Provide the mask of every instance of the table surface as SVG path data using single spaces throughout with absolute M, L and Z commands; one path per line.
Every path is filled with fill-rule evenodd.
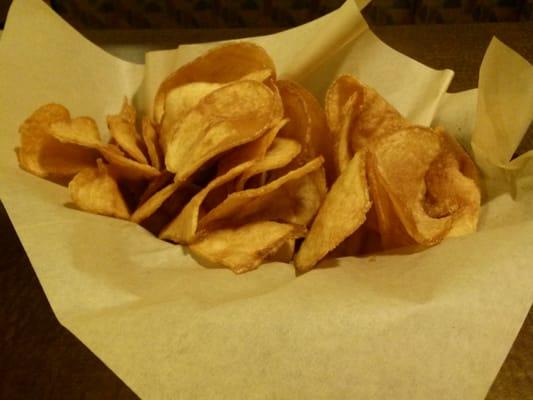
M 75 337 L 58 323 L 4 209 L 0 203 L 0 399 L 137 399 L 136 395 Z M 456 74 L 449 91 L 460 91 L 477 86 L 478 69 L 490 39 L 494 35 L 532 62 L 533 56 L 533 23 L 499 23 L 501 24 L 425 25 L 374 27 L 374 31 L 385 42 L 400 51 L 434 68 L 452 68 Z M 86 32 L 86 36 L 109 51 L 132 61 L 142 61 L 143 50 L 174 47 L 178 44 L 244 37 L 268 33 L 273 31 L 243 29 L 237 30 L 174 30 L 170 31 Z M 512 348 L 488 393 L 487 399 L 533 399 L 533 314 L 531 310 Z M 533 149 L 533 136 L 530 130 L 521 148 Z

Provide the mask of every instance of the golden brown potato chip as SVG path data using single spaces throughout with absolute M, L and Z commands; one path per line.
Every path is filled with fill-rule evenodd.
M 119 153 L 114 147 L 110 147 L 110 145 L 107 145 L 100 148 L 99 150 L 102 155 L 110 164 L 109 168 L 112 169 L 115 174 L 118 178 L 133 180 L 151 179 L 159 176 L 161 172 L 155 168 L 147 164 L 143 164 L 131 159 L 127 158 Z
M 172 182 L 172 183 L 168 185 L 154 194 L 139 206 L 132 215 L 131 218 L 132 221 L 138 223 L 147 218 L 151 215 L 173 194 L 179 187 L 181 183 Z
M 165 110 L 164 109 L 166 95 L 173 88 L 192 82 L 206 82 L 225 83 L 237 80 L 246 75 L 255 72 L 267 69 L 271 70 L 275 79 L 275 65 L 270 57 L 263 48 L 252 43 L 246 42 L 235 42 L 222 45 L 212 49 L 205 54 L 197 58 L 191 62 L 181 67 L 170 75 L 161 83 L 154 100 L 154 122 L 160 123 Z
M 429 170 L 433 161 L 438 157 L 441 150 L 441 141 L 439 135 L 429 128 L 413 126 L 379 138 L 371 147 L 369 168 L 374 168 L 373 172 L 377 177 L 378 184 L 382 184 L 380 190 L 386 193 L 394 211 L 401 222 L 403 229 L 419 244 L 430 245 L 438 242 L 447 234 L 451 227 L 452 219 L 450 215 L 439 218 L 433 218 L 424 210 L 427 188 L 425 177 Z M 389 217 L 378 211 L 378 221 L 382 235 L 385 236 L 384 225 L 389 223 L 384 219 Z M 384 200 L 385 196 L 373 199 L 374 203 L 379 206 L 379 202 Z
M 306 271 L 312 268 L 325 256 L 359 228 L 365 220 L 365 216 L 371 205 L 368 189 L 365 164 L 366 152 L 361 150 L 352 159 L 344 171 L 334 183 L 321 206 L 308 234 L 298 252 L 295 258 L 295 267 L 301 271 Z
M 354 154 L 350 148 L 350 131 L 352 124 L 352 119 L 353 115 L 358 113 L 362 103 L 362 92 L 356 91 L 349 98 L 343 106 L 343 117 L 341 121 L 340 130 L 336 133 L 335 144 L 335 167 L 337 176 L 341 174 L 348 165 Z
M 378 173 L 375 164 L 375 160 L 370 154 L 367 158 L 367 176 L 373 205 L 372 209 L 375 213 L 381 247 L 384 250 L 413 245 L 417 243 L 409 236 L 395 210 L 387 192 Z
M 57 123 L 69 123 L 70 115 L 66 108 L 57 104 L 48 104 L 37 109 L 19 128 L 21 144 L 17 151 L 17 155 L 20 167 L 35 175 L 63 182 L 85 168 L 95 165 L 98 154 L 95 150 L 86 148 L 70 143 L 62 143 L 51 135 L 51 126 Z
M 268 68 L 264 69 L 258 70 L 257 71 L 253 71 L 239 78 L 239 80 L 252 80 L 260 82 L 264 82 L 268 80 L 269 79 L 273 79 L 274 77 L 274 71 Z
M 295 224 L 304 226 L 308 226 L 315 216 L 327 193 L 327 187 L 324 168 L 320 167 L 297 179 L 289 181 L 278 189 L 251 204 L 244 207 L 243 215 L 253 214 L 254 218 L 258 218 Z
M 257 159 L 251 167 L 241 175 L 236 184 L 236 190 L 238 191 L 243 190 L 248 179 L 256 175 L 275 169 L 283 167 L 296 157 L 301 152 L 301 145 L 296 141 L 284 138 L 276 138 L 262 159 Z
M 265 257 L 277 251 L 279 247 L 289 240 L 303 236 L 305 232 L 305 228 L 297 226 L 269 221 L 257 221 L 242 226 L 223 229 L 211 232 L 196 242 L 190 245 L 191 252 L 202 259 L 228 268 L 237 273 L 243 273 L 257 268 Z
M 66 121 L 59 121 L 50 125 L 50 134 L 63 143 L 69 143 L 91 148 L 98 149 L 102 144 L 99 132 L 96 123 L 92 118 L 86 117 L 79 117 Z
M 476 231 L 481 201 L 481 195 L 478 183 L 479 176 L 475 164 L 455 140 L 443 132 L 438 131 L 441 140 L 442 150 L 438 157 L 433 161 L 425 178 L 427 189 L 425 209 L 430 217 L 439 218 L 451 215 L 453 219 L 452 227 L 446 236 L 458 236 L 471 233 Z
M 282 244 L 275 252 L 266 257 L 266 262 L 277 262 L 290 263 L 292 260 L 294 255 L 295 249 L 296 239 L 289 239 Z
M 132 105 L 128 103 L 127 97 L 126 99 L 125 97 L 121 111 L 118 115 L 111 115 L 107 117 L 107 122 L 111 135 L 118 145 L 120 147 L 130 156 L 139 163 L 145 164 L 149 163 L 139 146 L 140 142 L 135 126 L 136 112 Z
M 101 159 L 98 159 L 97 168 L 86 168 L 79 172 L 71 181 L 68 187 L 72 200 L 76 206 L 83 210 L 98 214 L 116 217 L 125 219 L 129 218 L 129 211 L 116 182 Z
M 364 148 L 373 140 L 385 134 L 389 134 L 410 125 L 393 107 L 374 90 L 362 84 L 356 79 L 349 75 L 343 75 L 333 82 L 326 95 L 326 111 L 328 123 L 335 143 L 335 160 L 337 175 L 342 172 L 354 154 L 360 149 Z
M 267 212 L 266 210 L 268 205 L 275 206 L 275 202 L 271 201 L 272 193 L 276 191 L 289 182 L 297 180 L 320 168 L 323 163 L 323 157 L 318 157 L 299 168 L 294 170 L 262 187 L 232 193 L 220 204 L 209 212 L 200 221 L 200 230 L 208 230 L 210 225 L 218 221 L 230 219 L 234 220 L 239 219 L 244 219 L 260 212 Z M 285 210 L 291 216 L 293 209 Z M 306 217 L 308 213 L 304 213 Z M 295 211 L 301 211 L 300 209 Z
M 253 141 L 240 146 L 230 151 L 221 158 L 218 163 L 218 168 L 217 175 L 219 176 L 224 174 L 232 168 L 245 162 L 251 160 L 255 161 L 263 158 L 282 127 L 287 123 L 288 119 L 283 119 L 277 122 L 259 138 Z
M 294 82 L 285 80 L 280 80 L 275 83 L 279 90 L 285 114 L 289 121 L 281 130 L 279 136 L 289 138 L 298 141 L 302 147 L 302 151 L 294 161 L 288 166 L 286 171 L 299 167 L 314 158 L 320 155 L 324 156 L 327 177 L 329 182 L 334 181 L 333 156 L 333 142 L 328 127 L 325 113 L 320 104 L 314 96 L 302 86 Z
M 143 204 L 147 200 L 151 197 L 157 192 L 172 182 L 174 175 L 164 169 L 159 176 L 151 180 L 146 187 L 139 200 L 139 205 Z
M 340 130 L 346 115 L 345 105 L 350 98 L 356 93 L 362 92 L 362 87 L 354 77 L 350 75 L 341 75 L 331 84 L 326 93 L 325 100 L 325 111 L 328 125 L 332 134 L 337 134 Z
M 155 129 L 150 121 L 147 117 L 143 117 L 142 122 L 142 137 L 150 160 L 150 164 L 155 168 L 159 170 L 161 169 L 160 155 L 160 151 L 158 147 L 157 133 L 156 133 Z
M 252 141 L 259 137 L 272 125 L 275 100 L 274 94 L 264 84 L 254 81 L 238 81 L 224 86 L 203 98 L 197 106 L 186 115 L 168 146 L 165 158 L 165 163 L 168 170 L 176 173 L 176 180 L 184 181 L 207 162 L 219 154 L 238 146 Z
M 202 204 L 210 192 L 220 186 L 234 179 L 252 165 L 253 161 L 249 161 L 233 168 L 225 174 L 214 179 L 203 189 L 193 197 L 189 203 L 184 207 L 180 214 L 169 223 L 158 236 L 163 239 L 170 240 L 177 243 L 190 243 L 195 237 L 198 225 L 198 221 Z
M 165 111 L 162 119 L 160 132 L 159 143 L 164 153 L 166 153 L 167 147 L 173 136 L 176 132 L 179 125 L 188 112 L 198 105 L 201 99 L 210 93 L 222 86 L 222 84 L 202 82 L 193 82 L 175 88 L 168 92 L 165 101 Z

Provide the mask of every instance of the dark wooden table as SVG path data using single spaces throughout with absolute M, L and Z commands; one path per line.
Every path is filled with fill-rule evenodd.
M 53 313 L 4 209 L 0 203 L 0 399 L 136 399 L 136 395 L 78 340 L 58 323 Z M 375 31 L 384 41 L 398 50 L 434 68 L 451 68 L 457 72 L 450 91 L 458 91 L 477 86 L 478 70 L 484 52 L 492 36 L 496 36 L 531 61 L 533 57 L 533 23 L 503 23 L 498 24 L 375 27 Z M 112 51 L 129 48 L 134 60 L 136 49 L 171 48 L 180 43 L 197 42 L 270 33 L 263 30 L 220 30 L 216 31 L 196 30 L 178 31 L 86 32 L 89 38 Z M 487 397 L 491 400 L 533 399 L 533 314 L 531 310 Z M 533 149 L 533 138 L 530 133 L 522 145 Z

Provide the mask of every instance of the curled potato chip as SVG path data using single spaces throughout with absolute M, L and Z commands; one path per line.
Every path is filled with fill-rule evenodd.
M 24 122 L 19 129 L 21 143 L 17 151 L 17 155 L 20 167 L 35 175 L 63 182 L 64 179 L 68 179 L 83 169 L 95 165 L 98 154 L 95 150 L 70 143 L 63 143 L 54 137 L 51 132 L 51 127 L 56 124 L 70 122 L 70 114 L 66 108 L 57 104 L 48 104 L 39 108 L 28 118 Z
M 207 230 L 211 224 L 228 219 L 244 219 L 260 212 L 268 212 L 268 205 L 275 206 L 275 202 L 270 201 L 273 193 L 289 182 L 299 179 L 320 168 L 323 163 L 323 158 L 319 157 L 312 160 L 303 166 L 290 172 L 283 176 L 261 187 L 232 193 L 220 204 L 209 212 L 200 221 L 200 230 Z M 292 209 L 284 210 L 292 217 Z M 282 217 L 277 214 L 276 218 Z M 270 211 L 273 215 L 277 213 Z
M 168 93 L 165 100 L 165 111 L 162 119 L 160 132 L 159 143 L 165 154 L 168 144 L 177 130 L 176 128 L 190 110 L 192 110 L 200 101 L 204 97 L 215 90 L 220 88 L 223 85 L 216 83 L 198 82 L 194 82 L 174 88 Z
M 109 163 L 110 167 L 118 178 L 133 180 L 151 179 L 160 175 L 160 171 L 152 166 L 135 161 L 126 157 L 116 150 L 116 148 L 109 145 L 99 147 L 99 150 L 102 155 Z
M 98 149 L 102 144 L 99 132 L 96 123 L 92 118 L 86 117 L 79 117 L 66 121 L 59 121 L 50 125 L 50 134 L 63 143 L 69 143 L 91 148 Z
M 138 223 L 147 218 L 155 212 L 174 192 L 178 189 L 181 184 L 180 182 L 177 183 L 173 182 L 155 193 L 138 207 L 132 215 L 131 218 L 132 221 Z
M 366 158 L 366 151 L 360 151 L 352 159 L 344 171 L 334 183 L 321 206 L 308 234 L 298 252 L 295 258 L 295 265 L 298 270 L 305 271 L 310 269 L 327 254 L 334 249 L 349 236 L 353 234 L 364 222 L 371 203 L 369 196 L 365 162 Z
M 427 189 L 425 177 L 430 168 L 433 161 L 438 157 L 441 150 L 441 139 L 434 131 L 428 128 L 414 126 L 380 138 L 371 146 L 369 168 L 374 168 L 373 173 L 378 178 L 373 181 L 382 187 L 375 191 L 387 194 L 374 199 L 374 203 L 380 207 L 379 202 L 389 200 L 392 207 L 387 207 L 392 214 L 392 210 L 401 222 L 402 227 L 415 242 L 421 244 L 430 245 L 439 241 L 447 234 L 451 227 L 452 219 L 449 215 L 439 218 L 432 218 L 424 208 Z M 382 235 L 386 236 L 386 230 L 384 226 L 395 220 L 393 216 L 378 212 L 378 221 Z
M 237 273 L 241 273 L 256 269 L 269 254 L 274 253 L 287 241 L 304 235 L 306 231 L 303 227 L 269 221 L 258 221 L 237 227 L 227 228 L 211 232 L 189 246 L 192 253 L 201 258 L 228 268 Z
M 107 117 L 107 122 L 111 135 L 118 145 L 120 147 L 130 156 L 139 163 L 145 164 L 149 163 L 139 146 L 140 141 L 135 126 L 136 112 L 132 105 L 128 101 L 125 97 L 121 111 L 118 115 L 111 115 Z
M 426 211 L 430 216 L 437 218 L 451 215 L 453 220 L 452 227 L 446 236 L 458 236 L 475 232 L 478 223 L 481 199 L 481 195 L 478 182 L 479 178 L 477 170 L 472 160 L 454 139 L 443 132 L 438 131 L 441 140 L 442 150 L 438 157 L 433 161 L 425 177 L 427 188 L 426 201 L 424 205 Z
M 156 123 L 160 123 L 165 110 L 164 108 L 166 95 L 173 88 L 192 82 L 208 82 L 225 83 L 237 80 L 246 75 L 254 72 L 267 69 L 272 71 L 273 76 L 275 79 L 275 66 L 271 58 L 262 47 L 249 42 L 234 42 L 219 46 L 211 50 L 175 71 L 164 80 L 157 91 L 154 102 L 154 119 Z
M 161 169 L 160 155 L 160 151 L 158 147 L 157 133 L 156 133 L 155 129 L 150 121 L 147 117 L 143 117 L 142 122 L 142 137 L 150 160 L 150 164 L 155 168 L 159 170 Z
M 187 205 L 183 209 L 180 214 L 175 217 L 163 230 L 158 237 L 163 239 L 170 240 L 177 243 L 188 243 L 192 241 L 197 233 L 198 221 L 202 204 L 210 192 L 217 188 L 234 179 L 252 165 L 253 161 L 249 161 L 233 168 L 225 174 L 214 179 L 203 189 L 195 195 Z
M 267 68 L 259 70 L 253 71 L 239 78 L 239 80 L 252 80 L 260 82 L 264 82 L 270 79 L 274 79 L 274 73 L 275 73 L 272 69 L 268 68 Z
M 333 82 L 326 94 L 326 113 L 329 126 L 335 141 L 335 160 L 337 173 L 342 172 L 354 154 L 360 149 L 364 148 L 373 140 L 385 134 L 393 133 L 402 128 L 409 126 L 409 122 L 402 117 L 397 110 L 393 107 L 373 89 L 362 84 L 351 75 L 342 75 Z
M 345 105 L 350 98 L 356 93 L 361 92 L 362 88 L 358 81 L 352 75 L 342 75 L 337 78 L 330 86 L 327 91 L 325 97 L 325 111 L 327 119 L 327 122 L 332 133 L 338 133 L 340 130 L 346 114 Z
M 197 106 L 186 115 L 168 146 L 165 158 L 166 166 L 169 171 L 176 173 L 176 180 L 184 181 L 208 161 L 217 155 L 245 143 L 253 141 L 260 136 L 272 125 L 275 100 L 273 93 L 264 84 L 254 81 L 237 81 L 237 82 L 226 85 L 203 98 Z
M 329 183 L 334 180 L 333 159 L 333 143 L 327 123 L 325 112 L 316 98 L 302 86 L 292 81 L 280 80 L 276 82 L 282 102 L 285 114 L 289 121 L 281 130 L 279 136 L 289 138 L 295 140 L 301 144 L 303 150 L 287 169 L 288 170 L 299 167 L 317 156 L 322 155 L 325 161 L 324 164 Z
M 277 122 L 259 138 L 253 141 L 240 146 L 229 152 L 220 159 L 218 163 L 218 176 L 222 175 L 234 167 L 252 159 L 254 161 L 262 159 L 275 139 L 280 129 L 287 123 L 288 119 L 282 119 Z
M 243 190 L 246 183 L 250 178 L 261 173 L 285 166 L 298 155 L 301 149 L 301 145 L 297 142 L 293 140 L 284 138 L 276 138 L 263 158 L 259 159 L 246 171 L 242 175 L 238 180 L 236 184 L 236 191 Z
M 266 261 L 278 262 L 289 263 L 292 261 L 294 254 L 295 250 L 296 240 L 294 239 L 289 239 L 283 243 L 275 252 L 271 254 L 266 257 Z
M 83 210 L 103 215 L 126 219 L 129 218 L 129 211 L 116 182 L 101 159 L 98 159 L 96 168 L 86 168 L 79 172 L 71 181 L 68 186 L 72 200 L 76 206 Z

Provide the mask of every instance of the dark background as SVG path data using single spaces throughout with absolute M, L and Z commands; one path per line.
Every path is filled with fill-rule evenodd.
M 202 28 L 220 28 L 253 27 L 284 28 L 298 25 L 318 17 L 339 7 L 345 0 L 115 0 L 46 0 L 50 5 L 70 23 L 79 29 L 123 29 Z M 374 0 L 364 9 L 364 14 L 371 25 L 407 24 L 422 23 L 467 23 L 476 22 L 533 21 L 533 0 Z M 12 0 L 0 0 L 0 28 L 3 26 L 9 5 Z

